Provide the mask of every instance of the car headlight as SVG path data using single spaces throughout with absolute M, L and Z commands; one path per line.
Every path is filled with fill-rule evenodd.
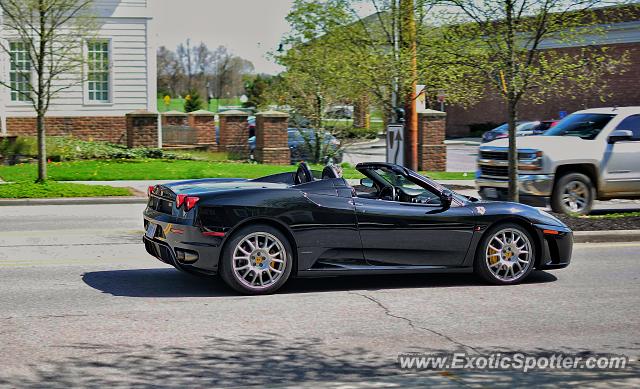
M 534 171 L 542 169 L 543 151 L 536 151 L 534 152 L 519 152 L 518 155 L 519 160 L 518 167 L 519 170 Z

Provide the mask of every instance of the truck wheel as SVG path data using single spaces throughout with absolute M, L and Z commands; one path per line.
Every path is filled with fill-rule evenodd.
M 556 183 L 552 194 L 551 203 L 552 210 L 557 213 L 586 215 L 591 211 L 595 197 L 595 189 L 589 177 L 580 173 L 570 173 L 561 177 Z

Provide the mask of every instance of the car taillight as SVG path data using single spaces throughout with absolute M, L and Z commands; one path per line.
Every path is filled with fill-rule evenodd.
M 148 197 L 150 197 L 152 192 L 154 191 L 155 187 L 156 186 L 152 185 L 148 187 L 148 192 L 147 190 Z
M 179 208 L 184 205 L 185 211 L 188 211 L 192 209 L 196 204 L 199 201 L 199 197 L 189 196 L 185 194 L 179 194 L 177 195 L 176 196 L 176 208 L 180 209 Z
M 183 194 L 178 194 L 176 197 L 176 208 L 180 208 L 184 202 L 185 198 L 186 200 L 187 195 Z
M 185 205 L 186 211 L 188 211 L 192 209 L 196 204 L 199 200 L 199 197 L 187 196 L 185 200 Z

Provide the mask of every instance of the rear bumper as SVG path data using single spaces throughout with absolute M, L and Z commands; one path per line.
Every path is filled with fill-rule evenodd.
M 144 222 L 145 230 L 149 231 L 147 227 L 151 224 L 155 225 L 153 236 L 143 235 L 143 241 L 147 252 L 161 261 L 182 270 L 205 274 L 215 274 L 217 271 L 221 248 L 224 237 L 203 236 L 200 228 L 181 223 L 181 220 L 173 218 L 168 215 L 160 214 L 152 210 L 146 210 L 144 214 Z M 193 254 L 197 255 L 197 259 L 194 260 Z
M 546 270 L 563 268 L 568 266 L 571 260 L 573 245 L 573 233 L 569 228 L 565 227 L 536 224 L 534 226 L 537 232 L 539 238 L 542 243 L 540 259 L 536 267 L 538 270 Z

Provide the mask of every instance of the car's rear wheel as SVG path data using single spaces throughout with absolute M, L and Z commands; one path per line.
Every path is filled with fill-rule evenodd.
M 223 253 L 220 274 L 224 281 L 231 287 L 237 291 L 246 294 L 267 294 L 275 292 L 286 282 L 291 272 L 293 260 L 291 246 L 286 237 L 277 229 L 267 225 L 260 224 L 245 227 L 236 232 L 226 244 Z
M 589 214 L 592 208 L 595 197 L 595 189 L 590 179 L 586 175 L 579 173 L 569 173 L 559 178 L 554 187 L 551 200 L 551 207 L 554 212 L 568 214 L 577 214 L 584 215 Z
M 475 272 L 488 282 L 499 285 L 517 284 L 528 276 L 534 268 L 535 256 L 535 248 L 531 235 L 519 225 L 511 223 L 506 223 L 494 227 L 487 232 L 482 241 L 475 260 Z

